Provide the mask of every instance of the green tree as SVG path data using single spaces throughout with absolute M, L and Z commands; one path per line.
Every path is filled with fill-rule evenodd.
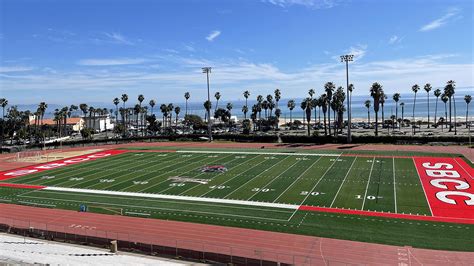
M 367 109 L 368 115 L 368 123 L 370 126 L 370 112 L 371 102 L 370 100 L 366 100 L 364 104 L 364 105 Z
M 445 115 L 444 119 L 445 123 L 445 128 L 447 128 L 447 123 L 446 123 L 448 118 L 447 107 L 447 102 L 449 101 L 449 97 L 445 94 L 444 93 L 441 95 L 441 99 L 444 104 L 445 110 Z
M 393 98 L 393 99 L 395 102 L 396 111 L 395 118 L 396 116 L 396 121 L 398 121 L 398 103 L 401 97 L 400 93 L 395 93 L 392 98 Z M 398 126 L 400 129 L 399 125 Z
M 311 98 L 305 98 L 301 103 L 300 107 L 305 113 L 306 118 L 307 122 L 307 132 L 308 136 L 311 136 L 310 131 L 311 112 L 312 108 L 312 102 Z
M 185 98 L 186 105 L 185 106 L 185 117 L 188 113 L 188 101 L 190 97 L 190 93 L 189 92 L 185 92 L 184 96 Z
M 454 96 L 455 92 L 455 83 L 453 80 L 449 80 L 451 81 L 448 81 L 444 89 L 444 94 L 448 97 L 449 101 L 449 125 L 450 123 L 449 132 L 453 131 L 452 130 L 452 104 L 451 104 L 453 96 Z
M 335 87 L 334 83 L 330 82 L 328 82 L 324 85 L 325 93 L 326 91 L 327 106 L 330 107 L 331 107 L 331 100 L 333 92 L 335 88 Z M 329 131 L 329 135 L 331 135 L 331 125 L 330 112 L 328 112 L 328 117 Z
M 156 101 L 152 99 L 152 100 L 149 101 L 149 104 L 151 108 L 151 113 L 153 116 L 154 112 L 154 106 L 156 105 Z
M 218 104 L 221 97 L 221 96 L 220 92 L 216 92 L 214 96 L 216 99 L 216 105 L 215 110 L 219 109 L 218 108 Z
M 116 109 L 116 126 L 118 123 L 118 114 L 119 116 L 118 109 L 118 105 L 120 102 L 119 97 L 118 99 L 117 97 L 113 99 L 113 104 L 115 105 Z
M 413 105 L 412 120 L 412 134 L 414 135 L 416 133 L 415 128 L 415 113 L 416 99 L 417 93 L 420 89 L 420 87 L 416 84 L 412 86 L 412 90 L 414 93 L 415 94 L 414 99 Z
M 290 125 L 292 122 L 292 112 L 296 105 L 295 106 L 295 101 L 292 99 L 288 101 L 287 106 L 290 112 Z
M 428 111 L 427 109 L 428 118 L 427 116 L 428 122 L 428 128 L 430 128 L 430 100 L 429 102 L 430 98 L 430 94 L 429 94 L 432 89 L 432 86 L 428 83 L 424 85 L 424 89 L 427 93 L 427 97 Z
M 440 89 L 436 89 L 434 92 L 434 96 L 436 97 L 435 112 L 434 120 L 434 124 L 437 128 L 437 107 L 439 98 L 441 95 L 441 91 Z
M 380 83 L 374 82 L 376 83 L 373 83 L 370 89 L 370 94 L 373 99 L 373 106 L 375 114 L 375 136 L 378 136 L 378 114 L 380 106 L 381 99 L 383 96 L 384 95 L 382 85 L 378 84 Z
M 472 99 L 471 95 L 466 95 L 464 96 L 464 100 L 466 103 L 466 128 L 468 128 L 469 127 L 468 118 L 469 105 Z

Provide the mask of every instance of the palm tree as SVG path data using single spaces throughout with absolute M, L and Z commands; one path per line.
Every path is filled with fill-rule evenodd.
M 227 103 L 226 108 L 229 113 L 229 129 L 230 131 L 230 126 L 231 122 L 230 118 L 231 116 L 231 111 L 233 108 L 233 104 L 231 103 Z
M 165 117 L 167 117 L 168 113 L 167 109 L 167 105 L 165 104 L 161 104 L 160 106 L 160 110 L 162 113 L 162 126 L 163 124 L 162 128 L 165 129 L 166 127 L 166 121 Z
M 370 100 L 366 100 L 364 104 L 367 109 L 368 115 L 368 123 L 370 127 L 370 112 L 371 102 Z
M 380 98 L 380 102 L 382 109 L 382 125 L 383 127 L 385 123 L 384 114 L 384 107 L 385 101 L 387 98 L 387 97 L 383 91 L 382 90 L 382 94 Z
M 305 112 L 307 123 L 307 131 L 309 137 L 310 135 L 310 126 L 311 116 L 312 102 L 311 98 L 307 98 L 303 100 L 300 106 Z
M 92 121 L 92 116 L 93 114 L 95 118 L 95 115 L 95 108 L 91 106 L 90 106 L 88 110 L 89 114 L 89 128 Z M 95 119 L 93 121 L 93 125 L 92 127 L 94 131 L 95 129 Z
M 400 93 L 395 93 L 392 98 L 393 98 L 393 99 L 395 102 L 396 109 L 396 113 L 395 118 L 396 116 L 396 121 L 398 121 L 398 101 L 399 101 L 401 96 Z
M 449 122 L 450 126 L 449 131 L 450 133 L 452 130 L 452 124 L 451 120 L 452 114 L 451 104 L 451 100 L 453 97 L 455 93 L 455 82 L 452 80 L 451 80 L 447 82 L 447 84 L 444 89 L 444 94 L 448 97 L 449 101 Z
M 0 105 L 2 108 L 3 109 L 2 120 L 5 119 L 5 109 L 8 104 L 8 100 L 4 98 L 1 98 L 0 101 Z
M 402 123 L 404 123 L 404 109 L 405 103 L 403 102 L 401 102 L 400 105 L 402 109 Z
M 176 115 L 176 129 L 177 131 L 178 123 L 178 119 L 180 111 L 180 107 L 178 106 L 177 105 L 174 109 L 174 111 Z
M 296 105 L 295 106 L 295 101 L 292 99 L 288 101 L 287 106 L 290 112 L 290 125 L 292 122 L 292 112 Z
M 328 103 L 327 106 L 331 107 L 331 100 L 333 92 L 335 88 L 335 87 L 334 83 L 330 82 L 327 82 L 324 86 L 324 87 L 326 94 L 327 97 L 326 98 Z M 331 134 L 331 128 L 330 111 L 328 114 L 329 133 L 330 136 Z
M 384 94 L 382 86 L 378 83 L 376 82 L 374 83 L 373 83 L 370 89 L 370 93 L 372 98 L 373 98 L 374 104 L 373 106 L 375 114 L 375 136 L 378 136 L 378 113 L 381 100 L 382 99 Z
M 278 89 L 277 88 L 274 92 L 275 100 L 276 104 L 276 108 L 278 108 L 278 104 L 281 98 L 281 91 Z
M 141 111 L 141 107 L 140 104 L 136 104 L 133 109 L 133 111 L 135 115 L 135 119 L 136 133 L 138 136 L 138 132 L 139 128 L 138 130 L 139 125 L 138 121 L 139 119 L 139 115 Z
M 126 115 L 125 117 L 126 111 L 125 104 L 128 100 L 128 95 L 126 94 L 122 94 L 121 99 L 123 103 L 123 106 L 124 114 L 122 118 L 123 122 L 123 128 L 124 126 L 123 130 L 124 130 L 123 134 L 125 134 L 126 130 Z
M 170 102 L 167 106 L 167 110 L 169 117 L 169 123 L 170 129 L 171 131 L 172 123 L 172 115 L 174 108 L 173 104 L 171 103 Z
M 326 115 L 328 108 L 328 98 L 326 94 L 322 94 L 320 97 L 321 104 L 324 117 L 324 125 L 325 135 L 326 137 L 328 133 L 327 128 L 326 119 Z
M 243 106 L 242 107 L 242 111 L 244 114 L 244 119 L 246 120 L 247 119 L 246 116 L 248 111 L 248 107 L 249 106 L 245 105 Z
M 352 125 L 352 109 L 351 111 L 352 105 L 352 93 L 355 88 L 353 84 L 349 84 L 348 91 L 349 91 L 348 100 L 348 126 L 351 127 Z
M 434 121 L 434 126 L 435 124 L 437 128 L 437 107 L 439 98 L 441 94 L 441 90 L 440 89 L 436 89 L 434 92 L 434 96 L 436 97 L 435 112 Z
M 317 111 L 316 107 L 316 103 L 313 99 L 313 95 L 315 94 L 315 90 L 313 89 L 309 89 L 308 93 L 310 97 L 310 98 L 312 101 L 312 106 L 314 109 L 315 115 L 314 113 L 315 125 L 316 123 L 316 111 Z
M 412 134 L 414 135 L 416 133 L 415 128 L 415 114 L 416 98 L 417 92 L 419 91 L 420 87 L 416 84 L 412 86 L 412 90 L 415 94 L 413 106 L 412 121 Z
M 270 111 L 270 115 L 269 116 L 273 115 L 272 114 L 272 110 L 274 106 L 273 101 L 273 96 L 269 94 L 269 96 L 268 94 L 266 98 L 267 100 L 267 106 Z
M 205 109 L 207 112 L 208 113 L 209 113 L 212 107 L 212 102 L 210 101 L 205 101 L 203 105 Z M 210 120 L 209 116 L 207 119 Z
M 466 105 L 466 128 L 470 127 L 468 125 L 468 115 L 469 105 L 472 99 L 471 95 L 465 95 L 464 99 L 466 103 L 467 107 Z
M 153 99 L 149 101 L 149 104 L 151 108 L 151 112 L 153 116 L 154 113 L 154 107 L 156 104 L 155 99 L 154 101 Z
M 216 111 L 218 107 L 218 103 L 221 97 L 221 96 L 220 92 L 216 92 L 214 96 L 216 99 L 216 105 L 215 109 Z
M 245 99 L 245 105 L 247 108 L 248 111 L 248 98 L 250 95 L 250 93 L 247 89 L 243 94 L 243 95 Z M 246 113 L 244 113 L 245 115 L 245 120 L 246 118 Z
M 190 93 L 189 92 L 185 92 L 184 96 L 185 98 L 186 103 L 185 108 L 185 117 L 187 116 L 188 110 L 188 101 L 190 97 Z
M 432 86 L 428 83 L 426 85 L 425 83 L 424 89 L 427 93 L 427 97 L 428 109 L 428 128 L 430 128 L 430 115 L 429 106 L 430 108 L 429 102 L 430 104 L 429 98 L 430 100 L 429 96 L 429 92 L 432 90 Z
M 441 99 L 444 104 L 445 108 L 445 115 L 444 119 L 445 123 L 445 127 L 447 128 L 447 124 L 446 123 L 448 114 L 447 113 L 447 103 L 449 99 L 449 97 L 443 93 L 441 96 Z
M 119 97 L 118 99 L 117 97 L 113 99 L 113 104 L 115 105 L 116 109 L 116 124 L 118 124 L 118 105 L 120 102 Z

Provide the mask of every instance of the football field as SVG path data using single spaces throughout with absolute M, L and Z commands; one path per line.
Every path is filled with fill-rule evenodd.
M 415 217 L 440 217 L 470 220 L 472 208 L 448 217 L 439 214 L 441 207 L 433 210 L 428 188 L 423 184 L 417 160 L 414 156 L 384 156 L 367 153 L 347 154 L 330 151 L 320 152 L 312 151 L 224 150 L 142 150 L 132 149 L 128 150 L 114 150 L 18 170 L 8 173 L 0 190 L 0 201 L 42 207 L 78 210 L 82 204 L 93 212 L 208 223 L 358 240 L 363 241 L 466 250 L 473 249 L 462 245 L 463 241 L 471 242 L 474 228 L 472 223 L 447 223 L 435 220 L 424 221 Z M 456 234 L 460 242 L 451 244 L 422 241 L 423 236 L 430 236 L 429 230 L 438 226 L 446 227 L 446 232 L 437 237 L 449 239 Z M 469 176 L 468 166 L 450 159 Z

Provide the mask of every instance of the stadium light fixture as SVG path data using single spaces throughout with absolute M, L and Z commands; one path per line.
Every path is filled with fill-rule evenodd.
M 202 69 L 202 73 L 206 74 L 207 78 L 207 85 L 208 101 L 210 104 L 210 88 L 209 79 L 209 75 L 211 72 L 212 67 L 203 67 Z M 212 140 L 212 131 L 211 126 L 210 111 L 210 107 L 207 111 L 208 125 L 208 132 L 209 142 L 213 141 Z
M 351 143 L 352 139 L 351 134 L 351 108 L 350 110 L 351 104 L 350 106 L 351 98 L 349 92 L 349 81 L 348 66 L 348 62 L 349 62 L 353 61 L 354 57 L 354 55 L 349 54 L 347 55 L 342 55 L 340 56 L 341 62 L 345 62 L 346 64 L 346 90 L 348 102 L 347 100 L 348 120 L 348 125 L 347 142 L 350 143 Z

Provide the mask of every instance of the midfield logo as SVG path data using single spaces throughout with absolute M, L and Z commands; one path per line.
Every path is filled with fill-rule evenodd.
M 210 173 L 214 172 L 221 173 L 226 172 L 228 170 L 225 166 L 221 165 L 214 165 L 210 166 L 206 166 L 202 168 L 201 167 L 201 172 L 205 173 L 210 172 Z

